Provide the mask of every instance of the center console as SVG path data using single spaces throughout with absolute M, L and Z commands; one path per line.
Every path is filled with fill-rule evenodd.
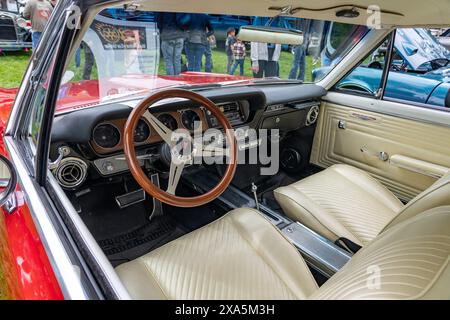
M 331 277 L 335 273 L 343 267 L 351 258 L 352 254 L 342 249 L 329 240 L 321 236 L 300 223 L 291 220 L 280 213 L 262 204 L 258 204 L 259 212 L 278 228 L 285 236 L 300 252 L 309 266 L 327 278 Z M 254 199 L 245 193 L 231 185 L 224 191 L 216 201 L 225 209 L 230 210 L 243 207 L 253 208 L 257 209 L 257 204 Z M 194 170 L 193 172 L 184 174 L 185 181 L 199 191 L 204 192 L 214 187 L 218 182 L 218 177 L 212 175 L 196 174 Z

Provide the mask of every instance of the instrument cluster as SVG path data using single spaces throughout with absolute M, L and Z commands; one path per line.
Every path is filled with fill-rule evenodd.
M 121 150 L 123 145 L 123 138 L 125 125 L 127 118 L 103 121 L 96 125 L 92 133 L 91 147 L 99 154 L 106 154 Z M 175 111 L 154 114 L 158 120 L 171 130 L 174 131 L 181 128 L 191 131 L 197 129 L 201 123 L 203 131 L 208 128 L 203 108 L 191 108 L 189 109 L 182 109 Z M 145 118 L 141 118 L 136 126 L 134 133 L 134 141 L 137 145 L 154 143 L 162 141 L 157 132 L 153 129 Z

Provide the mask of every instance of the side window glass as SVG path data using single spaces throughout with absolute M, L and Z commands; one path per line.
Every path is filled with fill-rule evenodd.
M 367 56 L 363 60 L 355 69 L 336 84 L 334 88 L 337 91 L 366 95 L 376 97 L 382 85 L 383 72 L 389 40 L 387 38 L 381 45 L 374 50 Z
M 428 105 L 431 107 L 445 107 L 445 98 L 450 88 L 450 81 L 448 76 L 450 71 L 450 53 L 428 30 L 420 28 L 407 28 L 403 29 L 398 29 L 396 32 L 393 56 L 389 71 L 384 97 L 386 99 L 404 100 L 413 104 Z
M 28 135 L 30 137 L 32 150 L 34 151 L 40 137 L 39 137 L 42 119 L 44 112 L 45 105 L 45 101 L 49 87 L 49 83 L 51 75 L 53 70 L 54 62 L 54 58 L 47 61 L 41 76 L 37 81 L 37 82 L 34 86 L 34 93 L 31 102 L 32 106 L 29 124 Z
M 33 100 L 32 104 L 33 104 L 31 116 L 30 127 L 30 135 L 33 145 L 37 145 L 39 137 L 40 124 L 42 119 L 46 91 L 44 87 L 38 84 Z

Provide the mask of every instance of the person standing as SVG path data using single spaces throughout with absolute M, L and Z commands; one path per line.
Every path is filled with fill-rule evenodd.
M 309 40 L 309 31 L 308 33 L 309 25 L 309 21 L 304 19 L 301 22 L 303 33 L 304 39 L 303 44 L 295 46 L 293 50 L 294 52 L 294 57 L 289 75 L 289 79 L 296 79 L 304 81 L 305 79 L 306 59 L 307 51 Z
M 180 14 L 172 13 L 157 13 L 157 22 L 160 33 L 161 41 L 161 48 L 167 75 L 179 75 L 181 72 L 181 57 L 185 39 L 185 33 L 181 26 L 180 18 L 181 18 Z
M 237 42 L 232 45 L 233 56 L 234 58 L 234 63 L 231 69 L 230 74 L 233 75 L 238 65 L 240 68 L 240 76 L 244 76 L 244 66 L 246 54 L 246 49 L 245 45 L 242 41 L 238 39 Z
M 36 48 L 40 40 L 41 36 L 50 17 L 53 10 L 51 3 L 46 0 L 29 0 L 26 4 L 22 15 L 26 19 L 31 20 L 32 38 L 32 46 L 33 50 Z
M 227 57 L 227 65 L 226 74 L 230 74 L 232 66 L 234 61 L 232 47 L 236 42 L 236 32 L 235 28 L 231 27 L 227 29 L 227 36 L 225 44 L 225 49 Z
M 216 43 L 215 37 L 216 36 L 212 35 L 208 37 L 205 46 L 205 54 L 204 52 L 205 58 L 205 72 L 211 73 L 213 68 L 212 52 L 212 48 L 215 47 Z
M 208 14 L 191 14 L 190 20 L 190 24 L 187 36 L 186 49 L 186 53 L 188 61 L 188 71 L 201 71 L 202 58 L 205 52 L 207 39 L 209 36 L 213 35 L 214 31 L 209 18 Z
M 272 77 L 276 77 L 278 74 L 278 62 L 280 57 L 281 51 L 281 44 L 276 44 L 255 42 L 251 42 L 251 59 L 253 75 L 255 78 Z
M 294 50 L 294 57 L 289 75 L 289 79 L 296 79 L 304 81 L 305 79 L 305 72 L 306 62 L 305 60 L 306 56 L 306 52 L 305 47 L 302 43 L 302 45 L 298 45 L 294 47 L 293 52 Z

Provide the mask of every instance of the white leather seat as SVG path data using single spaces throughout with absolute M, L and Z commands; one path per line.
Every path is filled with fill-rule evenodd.
M 298 252 L 273 225 L 253 209 L 236 209 L 210 224 L 171 242 L 131 262 L 121 265 L 116 268 L 118 274 L 128 289 L 132 297 L 146 299 L 304 299 L 318 288 L 304 261 Z
M 366 245 L 385 229 L 419 213 L 431 208 L 444 205 L 450 205 L 450 173 L 445 176 L 412 200 L 405 206 L 383 185 L 363 171 L 348 165 L 332 165 L 323 171 L 288 186 L 278 188 L 274 191 L 275 197 L 285 213 L 291 218 L 304 224 L 313 230 L 333 241 L 339 238 L 346 238 L 361 246 Z
M 449 264 L 450 246 L 450 206 L 434 209 L 407 220 L 389 229 L 360 251 L 336 274 L 319 289 L 303 259 L 287 239 L 259 213 L 251 209 L 237 209 L 214 222 L 167 244 L 133 261 L 123 264 L 115 269 L 132 297 L 136 299 L 337 299 L 372 299 L 450 298 L 450 268 Z

